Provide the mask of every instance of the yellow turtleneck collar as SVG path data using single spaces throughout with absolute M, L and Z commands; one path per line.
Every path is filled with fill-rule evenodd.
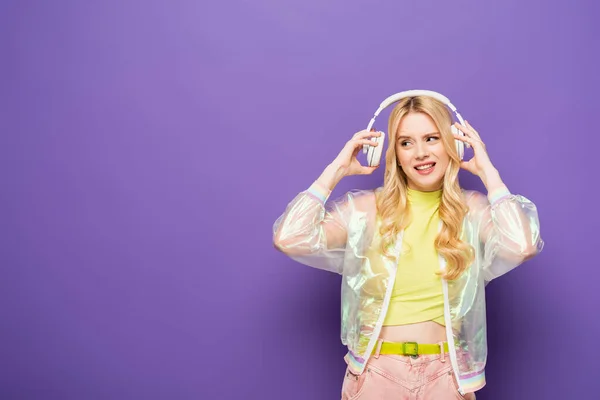
M 443 190 L 441 189 L 434 191 L 421 191 L 409 188 L 407 188 L 407 196 L 408 200 L 411 204 L 415 204 L 432 205 L 437 203 L 441 200 Z

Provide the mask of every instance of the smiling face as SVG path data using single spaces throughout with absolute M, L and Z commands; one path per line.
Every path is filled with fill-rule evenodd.
M 433 191 L 441 189 L 445 173 L 450 161 L 450 157 L 443 144 L 439 130 L 431 117 L 424 113 L 418 112 L 408 112 L 400 122 L 396 137 L 395 149 L 397 162 L 406 175 L 408 187 L 413 190 L 426 191 Z

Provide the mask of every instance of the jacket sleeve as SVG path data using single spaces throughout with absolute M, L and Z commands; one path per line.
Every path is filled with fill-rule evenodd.
M 350 217 L 350 206 L 345 199 L 347 195 L 335 201 L 326 202 L 331 192 L 321 187 L 316 182 L 308 189 L 298 194 L 287 206 L 284 212 L 275 222 L 273 226 L 273 243 L 276 248 L 296 261 L 309 266 L 337 273 L 342 275 L 347 237 L 347 222 Z
M 510 271 L 525 261 L 533 257 L 543 249 L 544 243 L 540 235 L 540 224 L 535 204 L 523 196 L 510 193 L 507 188 L 503 187 L 486 196 L 478 192 L 472 192 L 469 205 L 478 222 L 480 246 L 483 255 L 481 263 L 485 281 L 490 281 Z

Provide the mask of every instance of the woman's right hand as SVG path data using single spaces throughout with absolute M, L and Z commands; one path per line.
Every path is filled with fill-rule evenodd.
M 361 165 L 357 158 L 359 151 L 361 151 L 364 145 L 378 146 L 379 144 L 367 138 L 378 136 L 382 134 L 381 132 L 369 131 L 365 129 L 356 133 L 345 145 L 332 164 L 336 166 L 339 171 L 345 176 L 360 175 L 367 175 L 373 173 L 379 166 L 379 165 L 371 167 Z

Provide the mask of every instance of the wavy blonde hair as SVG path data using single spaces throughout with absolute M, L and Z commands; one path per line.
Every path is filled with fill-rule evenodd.
M 458 181 L 458 173 L 460 169 L 460 161 L 450 128 L 452 121 L 450 111 L 442 102 L 427 96 L 417 96 L 400 100 L 393 109 L 389 118 L 388 131 L 389 139 L 385 158 L 386 162 L 383 188 L 378 192 L 376 202 L 380 220 L 381 250 L 386 257 L 393 258 L 388 250 L 394 245 L 398 234 L 410 224 L 410 208 L 407 198 L 407 176 L 397 162 L 396 149 L 396 139 L 402 118 L 409 113 L 422 113 L 431 117 L 439 131 L 443 145 L 450 158 L 450 162 L 444 176 L 442 187 L 442 195 L 439 210 L 439 216 L 442 222 L 442 227 L 435 240 L 435 248 L 447 263 L 445 271 L 437 272 L 446 279 L 451 280 L 458 278 L 472 262 L 474 257 L 474 248 L 460 239 L 463 221 L 468 209 Z

